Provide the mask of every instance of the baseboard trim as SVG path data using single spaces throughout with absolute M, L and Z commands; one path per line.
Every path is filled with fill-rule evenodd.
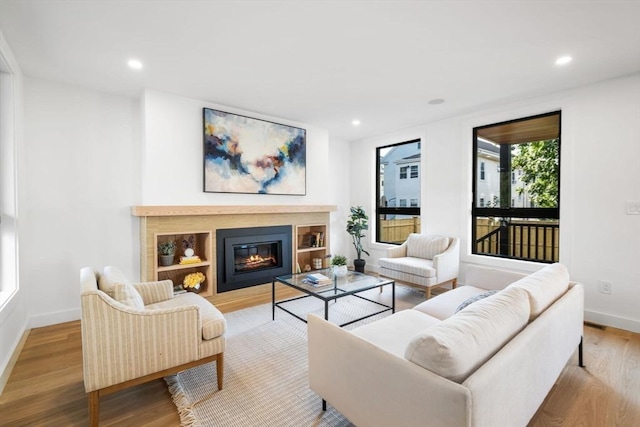
M 78 320 L 81 318 L 81 313 L 79 308 L 74 309 L 45 314 L 37 316 L 30 317 L 28 321 L 29 328 L 36 328 L 41 327 Z
M 14 367 L 22 351 L 30 332 L 30 329 L 28 329 L 23 332 L 22 336 L 13 351 L 8 363 L 0 376 L 0 395 L 2 394 Z
M 640 321 L 632 319 L 615 316 L 608 314 L 588 310 L 584 310 L 584 318 L 585 322 L 591 322 L 600 325 L 607 326 L 629 331 L 636 333 L 640 333 Z

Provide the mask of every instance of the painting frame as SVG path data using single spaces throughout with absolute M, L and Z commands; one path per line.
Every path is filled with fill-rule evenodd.
M 203 192 L 208 193 L 228 193 L 286 195 L 306 196 L 306 129 L 205 107 L 203 111 Z

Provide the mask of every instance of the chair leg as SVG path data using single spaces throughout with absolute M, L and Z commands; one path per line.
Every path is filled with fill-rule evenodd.
M 457 286 L 457 278 L 455 279 L 453 279 L 452 284 L 452 289 L 455 289 Z
M 431 298 L 431 288 L 429 287 L 427 287 L 425 291 L 425 295 L 427 300 Z
M 99 423 L 99 391 L 96 390 L 88 393 L 88 404 L 89 414 L 90 426 L 94 427 L 98 427 Z
M 223 354 L 225 353 L 219 353 L 216 362 L 217 376 L 217 380 L 218 390 L 222 390 L 223 386 L 224 361 L 224 357 Z

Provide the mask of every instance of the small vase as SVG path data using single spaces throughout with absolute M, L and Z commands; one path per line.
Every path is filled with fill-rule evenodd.
M 195 285 L 197 286 L 191 287 L 185 287 L 185 288 L 188 292 L 199 293 L 201 293 L 200 292 L 202 288 L 200 284 Z
M 341 265 L 339 266 L 333 266 L 333 272 L 335 276 L 341 277 L 345 276 L 348 272 L 347 266 L 345 265 Z

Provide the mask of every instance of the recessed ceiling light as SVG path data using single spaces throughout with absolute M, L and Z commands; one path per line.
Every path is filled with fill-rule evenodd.
M 427 102 L 431 105 L 436 105 L 441 104 L 445 102 L 445 100 L 443 99 L 437 98 L 439 99 L 433 99 Z
M 563 57 L 559 57 L 556 61 L 555 64 L 560 66 L 565 65 L 571 62 L 572 61 L 572 57 L 570 56 L 561 56 Z
M 360 123 L 360 120 L 355 119 L 352 121 L 352 125 L 356 126 L 360 125 L 361 121 Z
M 135 70 L 139 70 L 143 68 L 143 66 L 142 62 L 136 59 L 130 59 L 127 64 L 128 64 L 129 67 Z

